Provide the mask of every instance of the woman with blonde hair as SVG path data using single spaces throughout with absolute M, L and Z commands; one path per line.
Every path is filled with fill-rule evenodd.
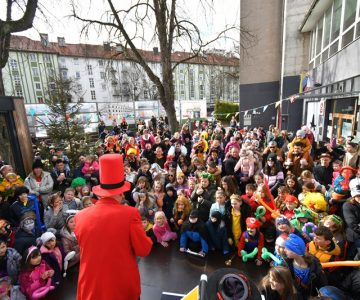
M 280 266 L 276 266 L 269 269 L 268 273 L 262 280 L 260 284 L 259 289 L 261 293 L 263 299 L 268 300 L 293 300 L 297 299 L 296 291 L 290 270 L 284 267 Z

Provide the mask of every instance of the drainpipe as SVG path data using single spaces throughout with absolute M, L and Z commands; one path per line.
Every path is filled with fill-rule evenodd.
M 284 74 L 284 70 L 285 66 L 284 64 L 285 60 L 285 56 L 286 36 L 287 16 L 287 0 L 283 0 L 283 8 L 282 29 L 282 49 L 281 68 L 280 89 L 279 95 L 280 101 L 279 111 L 278 116 L 278 122 L 277 127 L 281 129 L 282 117 L 282 110 L 283 94 Z

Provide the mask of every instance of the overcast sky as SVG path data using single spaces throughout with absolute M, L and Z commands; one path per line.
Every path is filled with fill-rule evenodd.
M 71 0 L 39 0 L 42 4 L 42 10 L 46 15 L 47 20 L 38 12 L 38 16 L 34 23 L 34 28 L 20 33 L 18 35 L 25 35 L 33 39 L 39 40 L 39 32 L 44 33 L 48 33 L 50 41 L 56 41 L 58 36 L 65 37 L 66 43 L 75 43 L 84 42 L 92 44 L 101 44 L 108 39 L 108 34 L 104 32 L 99 33 L 95 28 L 90 29 L 88 37 L 80 34 L 83 24 L 73 18 L 68 17 L 71 13 Z M 200 29 L 205 41 L 212 39 L 219 32 L 229 25 L 239 24 L 239 0 L 205 0 L 206 13 L 204 10 L 204 6 L 200 4 L 200 0 L 177 0 L 182 9 L 179 13 L 195 23 Z M 79 15 L 88 18 L 98 19 L 102 17 L 105 18 L 105 12 L 108 10 L 107 1 L 103 0 L 73 0 L 78 7 Z M 230 49 L 234 46 L 234 41 L 229 39 L 225 40 L 223 39 L 213 44 L 213 47 L 223 49 Z M 157 45 L 148 41 L 144 42 L 138 40 L 136 46 L 140 48 L 147 49 Z M 122 9 L 126 9 L 135 1 L 129 0 L 117 0 L 113 3 L 120 3 Z M 4 20 L 5 6 L 5 0 L 0 0 L 0 17 Z M 148 38 L 152 33 L 152 28 L 149 23 L 144 35 Z M 237 31 L 229 34 L 234 40 L 238 40 Z M 127 29 L 134 30 L 135 26 L 131 23 L 127 23 Z M 181 46 L 186 49 L 186 44 Z M 176 50 L 180 50 L 178 45 Z

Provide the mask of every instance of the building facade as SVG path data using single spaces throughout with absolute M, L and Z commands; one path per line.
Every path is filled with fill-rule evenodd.
M 360 140 L 359 117 L 360 63 L 360 0 L 287 0 L 279 1 L 241 0 L 242 26 L 254 34 L 256 41 L 252 47 L 241 53 L 240 90 L 240 103 L 242 111 L 246 110 L 250 111 L 245 118 L 246 125 L 254 126 L 276 124 L 283 129 L 294 131 L 305 124 L 314 128 L 318 140 L 341 136 L 356 135 Z M 267 105 L 266 109 L 253 109 Z
M 6 94 L 24 97 L 26 104 L 43 103 L 47 93 L 53 83 L 52 79 L 55 75 L 75 80 L 77 90 L 84 102 L 120 102 L 158 100 L 158 95 L 155 87 L 141 67 L 134 63 L 123 58 L 122 47 L 112 47 L 108 44 L 100 45 L 78 44 L 66 44 L 64 38 L 58 38 L 57 43 L 49 42 L 48 36 L 44 34 L 39 42 L 20 36 L 13 36 L 11 40 L 11 48 L 8 63 L 3 72 Z M 215 100 L 219 99 L 238 102 L 239 87 L 238 82 L 239 59 L 228 53 L 221 54 L 209 52 L 201 56 L 180 64 L 174 70 L 175 99 L 181 101 L 203 99 L 207 99 L 209 108 L 213 107 Z M 156 47 L 151 51 L 142 51 L 146 60 L 156 75 L 161 77 L 160 55 Z M 174 63 L 184 58 L 189 53 L 173 52 L 172 59 Z

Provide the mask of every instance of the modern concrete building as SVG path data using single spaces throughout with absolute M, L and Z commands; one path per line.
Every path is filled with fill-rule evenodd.
M 319 140 L 336 136 L 357 135 L 360 140 L 359 117 L 358 108 L 360 85 L 360 0 L 287 0 L 279 1 L 241 0 L 241 25 L 257 37 L 253 46 L 241 53 L 240 90 L 240 99 L 241 111 L 249 111 L 243 120 L 246 125 L 254 126 L 276 124 L 283 129 L 294 131 L 304 124 L 312 126 Z M 295 95 L 293 104 L 288 98 Z M 309 79 L 303 83 L 304 76 Z M 254 114 L 253 108 L 258 108 Z M 264 112 L 265 105 L 269 105 Z
M 4 82 L 7 95 L 24 96 L 26 104 L 43 102 L 47 90 L 52 87 L 52 75 L 60 75 L 65 78 L 73 78 L 76 82 L 78 91 L 85 102 L 124 102 L 142 100 L 157 100 L 157 94 L 156 89 L 145 73 L 140 67 L 124 58 L 122 48 L 118 46 L 113 48 L 108 44 L 100 45 L 78 44 L 66 44 L 64 38 L 59 38 L 56 43 L 50 42 L 47 35 L 43 34 L 40 41 L 36 41 L 20 36 L 13 36 L 11 40 L 11 47 L 8 64 L 4 69 Z M 174 71 L 175 99 L 181 101 L 203 99 L 207 99 L 209 108 L 213 107 L 215 100 L 220 99 L 238 102 L 239 87 L 238 82 L 239 59 L 231 53 L 215 53 L 209 50 L 207 53 L 178 65 Z M 141 51 L 155 74 L 161 76 L 160 56 L 157 47 L 151 51 Z M 172 56 L 174 64 L 183 59 L 190 53 L 174 52 Z

